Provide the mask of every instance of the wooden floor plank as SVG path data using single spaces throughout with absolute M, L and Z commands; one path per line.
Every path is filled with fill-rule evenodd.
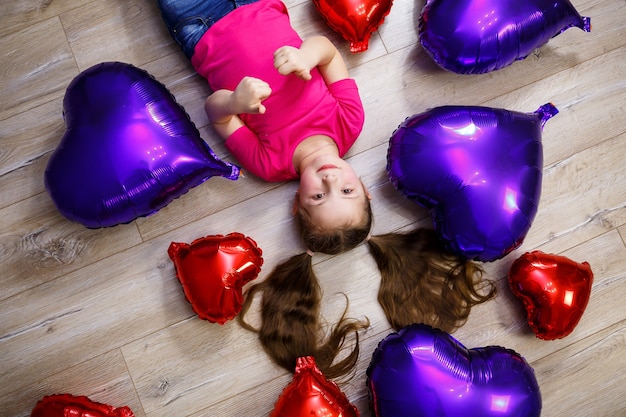
M 555 165 L 544 170 L 541 198 L 537 215 L 525 240 L 532 246 L 543 245 L 548 248 L 562 247 L 562 242 L 558 245 L 548 245 L 555 237 L 566 236 L 572 246 L 605 232 L 623 223 L 626 219 L 626 190 L 623 185 L 626 171 L 622 169 L 626 147 L 623 146 L 626 135 L 621 135 L 599 144 Z M 614 168 L 610 170 L 599 168 L 598 164 L 591 162 L 600 160 Z M 588 182 L 593 177 L 597 182 Z M 598 182 L 603 186 L 597 187 Z
M 52 17 L 4 37 L 3 42 L 14 47 L 3 49 L 3 58 L 0 62 L 0 89 L 6 98 L 0 104 L 0 120 L 4 120 L 21 113 L 26 112 L 42 104 L 61 98 L 66 87 L 73 77 L 78 74 L 74 59 L 63 29 L 58 17 Z
M 624 372 L 615 372 L 616 369 L 626 369 L 626 359 L 624 353 L 624 348 L 626 341 L 626 324 L 623 320 L 589 337 L 567 347 L 532 364 L 543 391 L 543 415 L 567 415 L 583 417 L 591 414 L 608 417 L 626 415 L 626 406 L 622 400 L 626 378 Z
M 170 38 L 164 25 L 155 25 L 151 22 L 159 22 L 161 17 L 156 3 L 137 0 L 131 0 L 122 2 L 96 2 L 90 3 L 62 14 L 61 19 L 66 30 L 68 39 L 74 53 L 78 66 L 81 71 L 101 62 L 114 61 L 120 61 L 135 65 L 139 67 L 177 49 L 174 42 Z
M 140 400 L 136 393 L 123 357 L 118 348 L 95 358 L 66 369 L 49 377 L 33 380 L 31 384 L 9 393 L 0 397 L 3 405 L 2 415 L 21 417 L 26 417 L 31 415 L 25 411 L 34 407 L 37 401 L 47 395 L 66 394 L 87 396 L 90 400 L 118 407 L 128 406 L 133 410 L 135 417 L 144 417 Z
M 167 254 L 163 248 L 149 244 L 122 252 L 2 301 L 0 340 L 4 361 L 3 376 L 11 380 L 13 384 L 0 386 L 0 393 L 27 385 L 35 374 L 40 379 L 119 347 L 136 339 L 187 318 L 192 314 L 181 293 L 180 284 L 169 273 Z
M 605 140 L 621 135 L 626 129 L 626 109 L 622 106 L 615 106 L 611 104 L 626 101 L 626 72 L 615 71 L 607 62 L 615 60 L 621 61 L 626 59 L 625 48 L 620 48 L 582 63 L 578 65 L 486 102 L 484 105 L 500 108 L 506 108 L 526 112 L 532 112 L 541 105 L 552 102 L 560 112 L 547 121 L 543 129 L 544 167 L 550 167 Z M 595 85 L 594 79 L 603 78 L 602 86 Z M 604 109 L 599 112 L 589 112 L 588 109 Z
M 0 3 L 3 12 L 0 18 L 0 38 L 20 30 L 39 22 L 58 15 L 64 12 L 94 1 L 92 0 L 25 0 L 17 2 L 10 0 L 1 0 Z
M 7 298 L 22 291 L 53 280 L 58 277 L 81 268 L 133 246 L 141 241 L 135 224 L 123 225 L 114 229 L 87 229 L 82 225 L 68 221 L 57 212 L 48 193 L 41 193 L 35 196 L 0 210 L 0 216 L 6 219 L 13 219 L 2 228 L 2 251 L 0 255 L 5 272 L 0 276 L 2 287 L 2 298 Z

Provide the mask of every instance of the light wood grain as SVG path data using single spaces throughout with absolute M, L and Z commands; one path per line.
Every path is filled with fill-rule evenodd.
M 89 230 L 60 216 L 44 187 L 43 176 L 48 159 L 64 134 L 62 100 L 70 80 L 89 67 L 104 61 L 123 61 L 147 70 L 174 94 L 211 148 L 224 160 L 235 162 L 208 123 L 202 107 L 209 90 L 168 35 L 155 1 L 31 0 L 17 2 L 0 0 L 0 91 L 4 92 L 0 110 L 0 259 L 4 268 L 0 278 L 0 417 L 26 417 L 44 395 L 67 392 L 116 406 L 129 405 L 137 417 L 267 416 L 292 376 L 269 361 L 254 335 L 231 321 L 222 326 L 198 319 L 185 298 L 166 250 L 171 242 L 190 242 L 202 236 L 240 232 L 254 238 L 262 249 L 265 262 L 258 280 L 285 258 L 302 251 L 289 211 L 296 183 L 269 184 L 249 175 L 236 181 L 215 177 L 189 191 L 153 215 L 111 228 Z M 432 224 L 427 211 L 398 195 L 385 174 L 388 137 L 406 117 L 443 104 L 480 105 L 529 112 L 550 101 L 561 111 L 546 123 L 543 132 L 544 167 L 539 211 L 522 246 L 502 259 L 483 265 L 498 289 L 498 297 L 473 309 L 468 322 L 453 335 L 467 347 L 498 345 L 516 350 L 531 363 L 541 387 L 544 416 L 619 417 L 625 416 L 626 237 L 626 27 L 622 0 L 574 0 L 580 14 L 591 17 L 592 33 L 568 29 L 522 61 L 492 73 L 466 77 L 441 70 L 418 44 L 417 21 L 424 1 L 396 1 L 380 30 L 372 35 L 368 51 L 352 55 L 346 42 L 326 25 L 310 0 L 287 0 L 292 23 L 303 37 L 322 33 L 337 44 L 359 86 L 366 113 L 365 130 L 347 156 L 373 195 L 374 234 Z M 526 322 L 525 309 L 509 290 L 506 275 L 513 261 L 525 252 L 536 249 L 590 263 L 595 277 L 590 302 L 579 324 L 567 338 L 549 342 L 537 339 Z M 364 417 L 371 417 L 364 375 L 377 344 L 391 331 L 376 298 L 380 276 L 364 244 L 349 253 L 333 256 L 314 256 L 314 266 L 323 289 L 322 317 L 331 324 L 342 314 L 348 295 L 350 317 L 368 317 L 372 325 L 361 338 L 361 353 L 354 378 L 339 385 Z M 248 320 L 258 324 L 258 299 L 254 304 Z

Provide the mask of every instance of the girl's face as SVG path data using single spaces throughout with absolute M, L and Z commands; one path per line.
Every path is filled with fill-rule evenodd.
M 356 226 L 362 222 L 365 209 L 365 199 L 371 198 L 352 167 L 340 157 L 335 155 L 326 154 L 316 157 L 300 174 L 300 183 L 297 200 L 300 206 L 307 212 L 314 224 L 323 229 L 329 230 L 347 226 Z

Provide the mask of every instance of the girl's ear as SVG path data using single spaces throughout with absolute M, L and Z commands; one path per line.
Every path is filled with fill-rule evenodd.
M 299 194 L 297 190 L 294 197 L 292 212 L 293 217 L 294 216 L 297 214 L 299 207 Z
M 372 196 L 369 192 L 367 188 L 363 182 L 362 180 L 361 182 L 362 186 L 366 196 L 368 200 L 372 200 Z

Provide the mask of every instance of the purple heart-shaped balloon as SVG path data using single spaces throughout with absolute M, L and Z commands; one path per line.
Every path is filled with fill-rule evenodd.
M 425 49 L 442 68 L 461 74 L 475 74 L 484 73 L 502 68 L 527 57 L 535 49 L 545 44 L 553 37 L 571 27 L 578 27 L 587 32 L 591 31 L 590 19 L 579 15 L 569 0 L 429 0 L 423 9 L 420 17 L 419 30 L 420 42 Z
M 91 67 L 75 77 L 66 90 L 63 107 L 66 131 L 59 145 L 49 160 L 45 175 L 46 188 L 61 214 L 90 228 L 106 227 L 129 222 L 138 217 L 153 214 L 187 191 L 214 176 L 221 176 L 234 180 L 239 177 L 239 167 L 219 160 L 202 138 L 183 107 L 179 105 L 166 87 L 145 71 L 129 64 L 117 62 L 106 62 Z
M 442 106 L 408 117 L 390 137 L 387 159 L 387 170 L 392 184 L 407 198 L 429 209 L 437 230 L 450 250 L 468 259 L 491 261 L 501 258 L 522 243 L 536 214 L 540 197 L 543 162 L 541 131 L 545 122 L 559 111 L 551 104 L 546 104 L 533 113 L 523 113 L 477 106 Z
M 370 405 L 376 417 L 532 417 L 540 415 L 542 404 L 540 390 L 533 370 L 522 356 L 512 350 L 496 346 L 468 349 L 447 333 L 423 324 L 414 324 L 388 336 L 379 343 L 367 370 L 367 384 L 370 394 Z

